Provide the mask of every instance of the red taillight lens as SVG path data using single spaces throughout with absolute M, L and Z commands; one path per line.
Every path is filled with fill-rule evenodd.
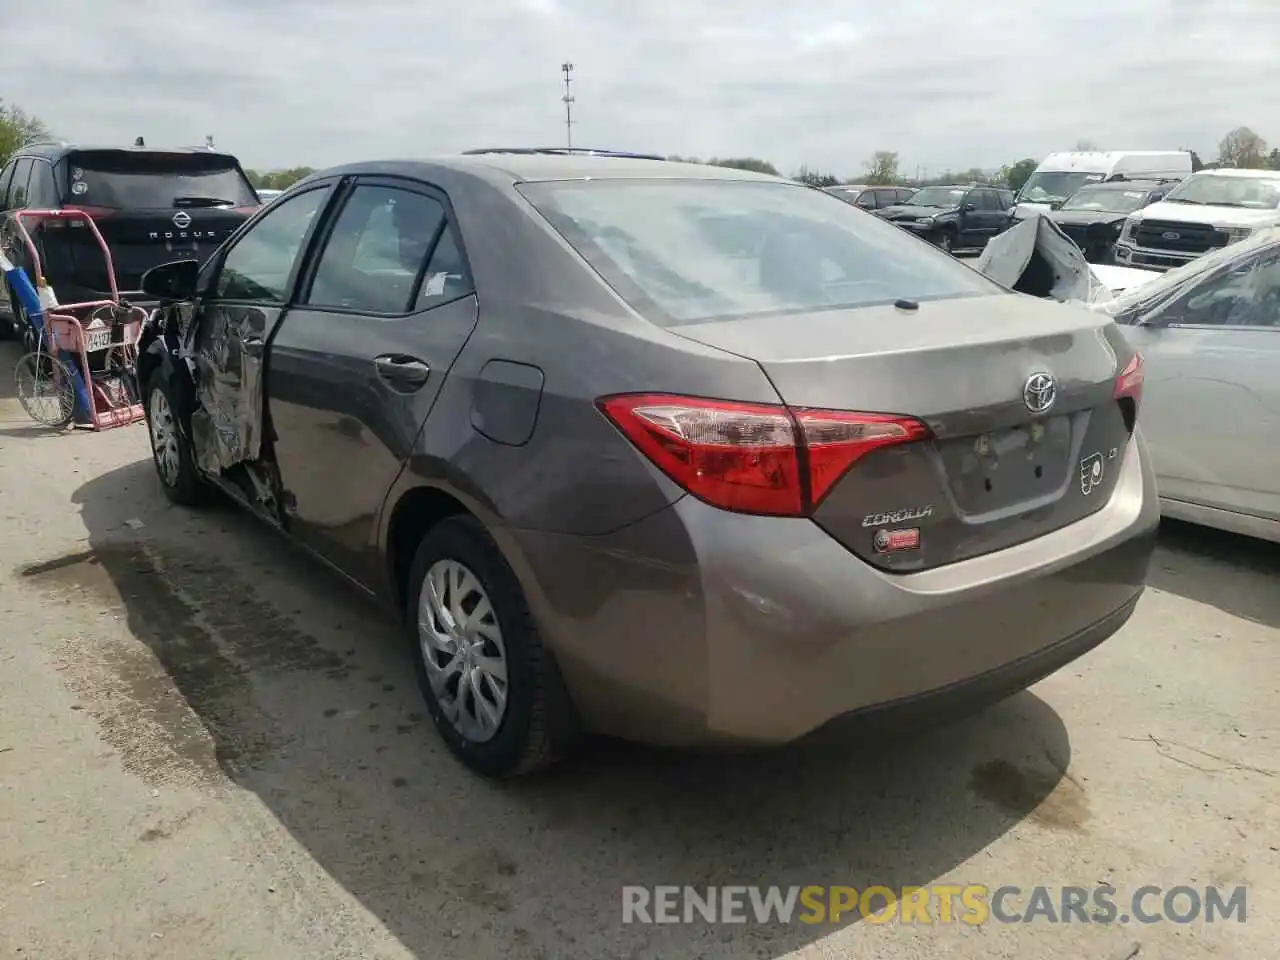
M 820 503 L 835 484 L 860 459 L 878 448 L 926 439 L 929 430 L 916 419 L 888 415 L 805 409 L 796 409 L 794 415 L 801 429 L 809 467 L 811 504 L 815 506 Z
M 1117 378 L 1115 385 L 1114 395 L 1115 399 L 1131 398 L 1136 406 L 1140 402 L 1144 380 L 1144 360 L 1141 353 L 1135 352 L 1132 358 L 1126 365 Z
M 928 429 L 912 418 L 810 409 L 790 409 L 781 405 L 739 403 L 663 394 L 634 394 L 601 398 L 600 409 L 656 466 L 694 496 L 723 509 L 745 513 L 788 516 L 807 516 L 857 460 L 878 447 L 923 439 Z

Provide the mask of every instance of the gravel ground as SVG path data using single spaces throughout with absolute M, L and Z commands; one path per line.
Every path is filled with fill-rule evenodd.
M 1099 960 L 1274 957 L 1280 896 L 1280 549 L 1181 526 L 1165 530 L 1148 592 L 1128 627 L 1101 648 L 1027 692 L 946 729 L 885 745 L 852 744 L 743 757 L 698 757 L 606 743 L 539 779 L 498 787 L 476 780 L 449 758 L 426 721 L 397 629 L 315 564 L 228 507 L 194 513 L 170 507 L 158 490 L 143 427 L 50 436 L 28 424 L 5 374 L 0 381 L 0 949 L 0 955 L 55 960 L 254 958 L 553 958 L 940 957 Z M 621 925 L 623 884 L 925 884 L 946 882 L 1020 886 L 1110 883 L 1127 893 L 1145 884 L 1248 885 L 1248 921 L 1212 924 L 762 925 Z M 10 371 L 17 352 L 2 344 L 0 370 Z

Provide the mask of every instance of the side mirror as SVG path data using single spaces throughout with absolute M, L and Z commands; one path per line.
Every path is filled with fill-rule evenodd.
M 197 291 L 197 281 L 200 269 L 199 261 L 192 259 L 186 259 L 162 264 L 147 270 L 141 277 L 141 288 L 144 294 L 165 302 L 182 301 L 194 299 Z
M 963 212 L 975 212 L 978 208 L 977 204 L 973 202 L 968 202 L 963 205 Z

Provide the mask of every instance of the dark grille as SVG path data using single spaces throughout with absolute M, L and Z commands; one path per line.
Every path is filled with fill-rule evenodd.
M 1082 224 L 1058 224 L 1062 231 L 1074 242 L 1083 249 L 1087 244 L 1088 240 L 1087 233 L 1087 226 Z
M 1143 220 L 1138 228 L 1134 239 L 1138 246 L 1154 249 L 1174 251 L 1193 254 L 1199 254 L 1228 244 L 1227 234 L 1216 230 L 1211 225 L 1152 220 Z M 1165 234 L 1176 234 L 1176 237 L 1166 237 Z

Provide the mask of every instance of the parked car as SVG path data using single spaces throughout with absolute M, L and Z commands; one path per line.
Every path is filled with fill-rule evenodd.
M 1191 153 L 1184 151 L 1069 151 L 1050 154 L 1038 166 L 1019 191 L 1013 219 L 1019 219 L 1034 213 L 1045 214 L 1060 207 L 1078 190 L 1086 185 L 1119 180 L 1155 179 L 1162 180 L 1181 180 L 1193 172 Z
M 1127 340 L 1147 358 L 1148 375 L 1143 396 L 1143 422 L 1157 476 L 1164 515 L 1280 543 L 1280 372 L 1280 229 L 1270 228 L 1249 239 L 1215 251 L 1120 296 L 1111 310 Z
M 538 767 L 569 749 L 584 729 L 672 745 L 786 743 L 848 716 L 889 716 L 926 705 L 966 710 L 1029 685 L 1100 643 L 1125 622 L 1142 592 L 1158 517 L 1154 480 L 1137 425 L 1142 363 L 1106 315 L 1017 296 L 949 257 L 819 191 L 779 178 L 709 166 L 558 151 L 351 164 L 314 174 L 242 227 L 199 271 L 190 261 L 152 269 L 143 286 L 168 304 L 143 336 L 140 366 L 157 474 L 168 498 L 188 505 L 220 489 L 402 613 L 422 692 L 437 730 L 457 758 L 483 775 L 504 776 Z
M 1241 169 L 1202 170 L 1184 180 L 1161 200 L 1129 216 L 1116 247 L 1116 260 L 1122 265 L 1161 270 L 1183 265 L 1212 250 L 1243 240 L 1259 230 L 1280 225 L 1280 171 Z
M 1178 181 L 1136 180 L 1093 184 L 1082 187 L 1048 215 L 1081 249 L 1090 263 L 1114 264 L 1115 246 L 1128 216 L 1160 199 L 1172 189 Z
M 235 156 L 200 148 L 95 147 L 48 142 L 25 145 L 0 170 L 0 250 L 17 265 L 32 273 L 28 252 L 16 229 L 13 213 L 23 209 L 77 209 L 96 224 L 110 248 L 121 293 L 139 303 L 141 275 L 150 267 L 185 256 L 202 261 L 256 209 L 258 200 Z M 44 275 L 63 303 L 106 298 L 110 290 L 104 257 L 83 221 L 58 221 L 35 225 L 33 236 L 42 253 Z M 0 331 L 16 332 L 22 328 L 21 307 L 10 289 L 0 299 L 10 322 L 0 322 Z
M 284 190 L 267 188 L 257 188 L 257 194 L 263 204 L 267 204 L 284 193 Z
M 906 187 L 851 185 L 846 184 L 822 188 L 837 197 L 863 209 L 872 210 L 882 209 L 906 203 L 915 192 L 916 188 Z
M 876 211 L 877 215 L 917 235 L 927 239 L 947 252 L 983 248 L 988 240 L 1003 230 L 1008 225 L 1008 214 L 1013 202 L 1012 191 L 986 186 L 962 185 L 924 187 L 914 193 L 907 203 Z

